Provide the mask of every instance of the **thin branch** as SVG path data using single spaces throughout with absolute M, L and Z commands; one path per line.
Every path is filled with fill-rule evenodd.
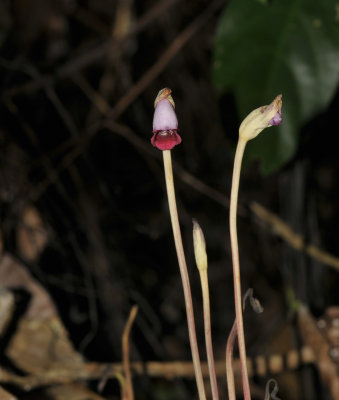
M 112 118 L 117 119 L 128 107 L 166 67 L 173 58 L 194 35 L 223 4 L 222 0 L 215 0 L 205 9 L 203 13 L 196 18 L 187 28 L 182 31 L 158 60 L 132 87 L 110 110 L 106 110 L 107 116 L 102 122 L 100 118 L 89 126 L 84 136 L 77 140 L 71 139 L 62 145 L 62 148 L 66 146 L 71 148 L 59 165 L 53 172 L 53 176 L 41 183 L 34 193 L 34 201 L 53 183 L 57 181 L 62 171 L 66 169 L 81 155 L 92 139 Z M 42 76 L 37 80 L 31 81 L 19 88 L 12 89 L 4 93 L 3 97 L 8 104 L 12 97 L 19 93 L 43 88 L 53 84 L 53 79 L 48 76 Z M 96 60 L 97 52 L 99 52 L 102 57 L 111 47 L 106 43 L 104 47 L 104 53 L 102 54 L 100 48 L 94 50 L 92 55 Z M 71 70 L 74 72 L 82 68 L 82 60 L 78 60 L 79 66 L 76 61 Z M 63 70 L 59 71 L 59 74 L 65 77 L 71 75 L 66 65 Z M 88 61 L 86 55 L 84 59 Z
M 153 22 L 165 9 L 174 5 L 179 0 L 165 0 L 160 3 L 158 2 L 139 19 L 130 31 L 129 34 L 112 42 L 111 38 L 110 38 L 99 45 L 94 46 L 90 49 L 86 49 L 83 53 L 67 62 L 56 70 L 55 75 L 41 75 L 34 79 L 27 82 L 22 85 L 12 88 L 3 93 L 4 96 L 11 98 L 22 93 L 32 93 L 46 86 L 53 84 L 57 80 L 66 78 L 98 61 L 103 58 L 108 54 L 112 53 L 117 48 L 123 44 L 123 42 L 140 32 Z
M 253 202 L 250 206 L 251 211 L 262 221 L 268 224 L 273 233 L 281 238 L 296 250 L 303 251 L 311 257 L 320 262 L 338 271 L 339 271 L 339 258 L 314 245 L 306 243 L 301 235 L 293 231 L 293 229 L 276 215 L 257 203 Z
M 119 378 L 123 372 L 123 364 L 119 363 L 103 363 L 89 362 L 80 367 L 74 369 L 61 368 L 49 370 L 37 375 L 32 375 L 20 376 L 7 371 L 6 369 L 0 367 L 0 383 L 16 385 L 20 388 L 27 391 L 31 390 L 35 388 L 57 384 L 63 384 L 78 381 L 101 380 L 103 376 L 110 378 Z M 146 375 L 154 378 L 161 377 L 171 380 L 180 377 L 194 380 L 195 374 L 192 362 L 184 361 L 162 362 L 150 361 L 145 363 L 141 362 L 133 362 L 130 364 L 131 370 L 134 375 Z M 293 370 L 298 368 L 302 365 L 310 364 L 315 362 L 315 357 L 314 353 L 310 347 L 304 347 L 299 350 L 292 350 L 285 354 L 273 354 L 265 358 L 267 359 L 266 373 L 272 373 L 276 374 L 281 373 L 287 370 Z M 218 377 L 225 377 L 225 360 L 217 360 L 215 363 L 215 369 Z M 249 359 L 247 361 L 250 375 L 266 376 L 262 372 L 253 368 L 257 361 Z M 241 374 L 239 359 L 233 359 L 233 370 L 236 377 Z M 203 376 L 207 378 L 209 375 L 208 365 L 206 361 L 201 363 Z M 279 368 L 274 365 L 275 363 Z
M 134 85 L 115 105 L 107 115 L 107 120 L 115 119 L 123 113 L 126 109 L 147 87 L 167 66 L 172 59 L 178 54 L 189 41 L 214 14 L 217 9 L 225 3 L 219 0 L 215 0 L 206 8 L 202 14 L 198 16 L 195 20 L 182 31 L 160 57 Z

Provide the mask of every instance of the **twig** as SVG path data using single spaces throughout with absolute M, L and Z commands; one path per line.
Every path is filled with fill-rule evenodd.
M 41 75 L 34 79 L 27 82 L 22 85 L 12 88 L 3 93 L 4 96 L 11 98 L 22 93 L 31 93 L 38 90 L 47 85 L 50 85 L 59 79 L 64 79 L 96 62 L 112 52 L 121 45 L 124 41 L 142 31 L 168 7 L 170 7 L 175 4 L 178 0 L 165 0 L 161 3 L 158 3 L 145 13 L 135 24 L 128 34 L 125 37 L 113 42 L 109 39 L 98 46 L 88 49 L 78 56 L 65 63 L 65 64 L 58 68 L 54 76 L 50 75 Z
M 122 345 L 123 361 L 123 365 L 125 380 L 125 386 L 124 388 L 127 400 L 134 400 L 133 384 L 132 383 L 130 363 L 129 356 L 129 340 L 130 332 L 138 311 L 138 306 L 134 305 L 131 310 L 127 323 L 126 323 L 122 337 Z
M 265 222 L 269 225 L 273 232 L 287 242 L 290 246 L 299 251 L 305 251 L 308 255 L 316 260 L 329 266 L 338 271 L 339 271 L 339 258 L 334 256 L 326 251 L 311 244 L 305 243 L 304 238 L 299 234 L 293 231 L 291 227 L 282 220 L 276 215 L 269 211 L 259 204 L 254 202 L 250 204 L 251 211 L 261 220 Z
M 221 0 L 214 0 L 205 10 L 201 15 L 197 18 L 180 34 L 177 37 L 163 54 L 157 61 L 114 106 L 111 110 L 106 110 L 107 116 L 102 122 L 100 118 L 96 121 L 92 123 L 86 131 L 86 135 L 80 139 L 82 141 L 72 139 L 67 142 L 66 146 L 71 148 L 69 152 L 60 163 L 59 167 L 53 170 L 53 177 L 41 183 L 34 194 L 35 201 L 47 188 L 50 184 L 55 183 L 62 171 L 68 168 L 72 164 L 88 145 L 97 132 L 113 119 L 118 118 L 135 99 L 141 94 L 157 75 L 159 75 L 171 60 L 193 36 L 223 3 Z M 97 48 L 77 60 L 73 60 L 60 69 L 55 79 L 69 76 L 73 73 L 83 68 L 112 50 L 112 45 L 106 43 L 101 47 Z M 11 89 L 3 94 L 4 99 L 9 102 L 12 97 L 22 92 L 30 92 L 53 84 L 53 79 L 49 76 L 41 76 L 37 80 L 31 81 L 18 88 Z M 148 24 L 150 22 L 145 16 L 145 20 Z M 169 6 L 173 3 L 169 1 Z M 134 33 L 134 30 L 129 33 Z
M 123 365 L 120 363 L 102 363 L 90 362 L 82 364 L 84 366 L 71 369 L 63 368 L 48 370 L 41 374 L 21 376 L 11 373 L 0 367 L 0 383 L 15 385 L 22 389 L 28 391 L 40 387 L 57 384 L 64 384 L 77 381 L 100 380 L 104 376 L 110 378 L 118 378 L 123 372 Z M 185 361 L 160 362 L 154 361 L 144 362 L 132 362 L 130 365 L 132 373 L 136 375 L 146 375 L 153 378 L 160 377 L 171 380 L 180 377 L 189 379 L 193 379 L 195 376 L 194 368 L 192 362 Z M 282 358 L 286 360 L 285 367 L 289 370 L 293 370 L 300 367 L 301 363 L 304 365 L 315 362 L 315 357 L 314 353 L 310 347 L 304 347 L 300 350 L 292 350 L 284 355 L 273 354 L 267 358 L 267 364 L 266 372 L 277 374 L 285 371 L 281 366 L 283 365 Z M 216 360 L 215 365 L 216 375 L 219 377 L 225 377 L 225 360 Z M 253 365 L 257 361 L 247 360 L 250 375 L 257 374 L 255 375 L 264 376 L 261 370 L 254 371 Z M 239 359 L 233 359 L 233 370 L 236 377 L 241 374 Z M 209 377 L 208 365 L 206 361 L 201 363 L 203 377 Z M 275 361 L 279 368 L 273 366 L 274 359 Z M 280 362 L 276 362 L 279 358 Z
M 47 84 L 44 88 L 46 95 L 54 106 L 61 119 L 62 119 L 66 127 L 73 138 L 78 138 L 80 135 L 75 123 L 73 119 L 68 111 L 64 106 L 62 102 L 58 96 L 57 95 L 52 86 L 48 85 Z
M 204 12 L 182 31 L 152 66 L 134 85 L 114 106 L 108 114 L 106 119 L 116 119 L 146 88 L 164 69 L 168 64 L 198 31 L 208 20 L 223 3 L 219 0 L 214 0 L 204 11 Z

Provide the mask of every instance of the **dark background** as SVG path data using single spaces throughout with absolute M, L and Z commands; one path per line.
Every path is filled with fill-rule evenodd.
M 22 260 L 53 297 L 75 347 L 91 361 L 121 361 L 121 334 L 131 306 L 138 303 L 140 309 L 133 331 L 132 360 L 190 360 L 184 305 L 166 198 L 161 153 L 150 145 L 154 99 L 161 88 L 171 87 L 183 143 L 173 150 L 178 208 L 194 299 L 198 335 L 204 359 L 203 328 L 199 277 L 194 264 L 191 231 L 193 217 L 198 220 L 205 234 L 209 259 L 212 323 L 216 359 L 223 359 L 226 340 L 234 319 L 232 274 L 228 228 L 228 200 L 239 119 L 231 93 L 218 97 L 211 84 L 213 40 L 219 16 L 226 1 L 129 1 L 97 0 L 79 1 L 35 0 L 0 1 L 0 72 L 1 94 L 0 157 L 0 203 L 3 250 Z M 274 175 L 262 176 L 257 162 L 244 167 L 239 196 L 239 237 L 243 288 L 253 287 L 266 312 L 259 316 L 247 310 L 245 316 L 245 329 L 249 355 L 266 354 L 298 347 L 300 340 L 288 292 L 305 302 L 318 318 L 328 306 L 338 304 L 338 273 L 301 252 L 293 250 L 252 213 L 250 203 L 256 201 L 278 215 L 309 242 L 337 255 L 339 222 L 337 177 L 339 165 L 336 149 L 338 95 L 327 110 L 302 129 L 297 155 Z M 34 205 L 49 229 L 48 246 L 33 260 L 23 260 L 16 234 L 22 222 L 22 212 L 27 205 Z M 281 397 L 291 399 L 328 399 L 327 391 L 314 368 L 307 366 L 292 374 L 278 374 Z M 143 378 L 135 379 L 136 398 L 195 398 L 195 383 L 179 379 L 173 382 Z M 104 394 L 108 398 L 117 398 L 117 386 L 110 382 Z M 267 379 L 254 378 L 254 383 L 263 390 Z M 219 385 L 225 394 L 226 386 L 222 378 Z

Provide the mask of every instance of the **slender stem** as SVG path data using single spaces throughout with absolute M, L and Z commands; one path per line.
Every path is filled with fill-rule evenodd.
M 237 329 L 239 350 L 242 374 L 242 379 L 244 396 L 244 400 L 250 400 L 251 398 L 248 375 L 246 357 L 246 352 L 244 332 L 243 324 L 242 303 L 240 272 L 239 254 L 237 234 L 237 206 L 239 185 L 240 177 L 241 165 L 245 147 L 247 142 L 246 140 L 239 138 L 235 156 L 232 183 L 229 220 L 230 224 L 230 233 L 232 254 L 233 268 L 234 286 L 235 306 Z
M 130 364 L 129 355 L 129 340 L 130 332 L 138 311 L 138 306 L 133 306 L 130 312 L 130 314 L 126 324 L 124 330 L 122 337 L 123 364 L 124 373 L 125 377 L 125 389 L 123 394 L 123 398 L 129 400 L 134 400 L 134 395 L 132 381 Z
M 236 396 L 234 378 L 233 365 L 233 352 L 234 344 L 237 332 L 237 327 L 236 320 L 235 320 L 228 338 L 226 348 L 226 374 L 228 393 L 228 400 L 236 400 Z
M 175 195 L 171 156 L 171 150 L 163 150 L 163 157 L 167 191 L 169 207 L 175 244 L 184 293 L 185 302 L 188 326 L 190 344 L 197 386 L 200 400 L 205 400 L 206 398 L 204 385 L 197 342 L 195 327 L 192 298 L 188 274 L 182 241 L 180 227 L 178 217 Z
M 209 290 L 207 269 L 199 269 L 201 284 L 203 300 L 204 326 L 205 334 L 206 352 L 207 356 L 210 379 L 211 388 L 212 396 L 213 400 L 218 400 L 219 398 L 215 368 L 215 364 L 214 360 L 212 340 L 211 329 L 210 309 Z

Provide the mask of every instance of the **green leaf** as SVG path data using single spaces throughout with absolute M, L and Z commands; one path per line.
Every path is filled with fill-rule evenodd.
M 334 95 L 339 82 L 339 0 L 275 0 L 271 1 L 253 0 L 232 0 L 222 13 L 215 40 L 213 72 L 214 85 L 220 92 L 233 91 L 241 118 L 256 108 L 270 103 L 277 94 L 283 93 L 283 122 L 280 127 L 267 129 L 248 145 L 247 154 L 249 158 L 261 158 L 263 172 L 267 173 L 277 169 L 293 157 L 297 148 L 300 129 L 303 124 L 326 108 Z

